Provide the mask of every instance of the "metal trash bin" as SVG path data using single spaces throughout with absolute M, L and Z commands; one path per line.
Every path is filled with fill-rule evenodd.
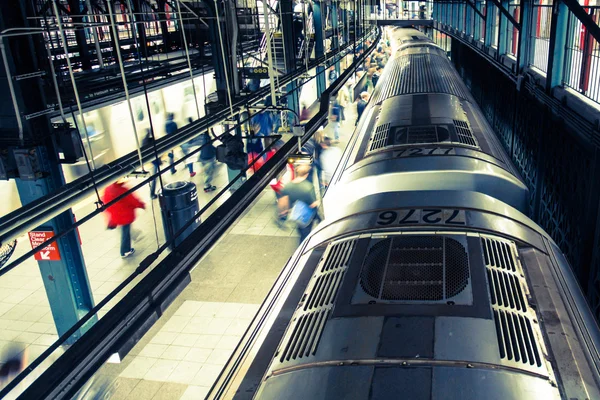
M 159 199 L 165 236 L 166 240 L 170 240 L 184 225 L 198 213 L 199 209 L 198 195 L 195 183 L 184 181 L 177 181 L 165 185 L 163 190 L 159 195 Z M 199 217 L 179 235 L 169 247 L 172 249 L 182 243 L 187 236 L 200 225 L 200 217 Z

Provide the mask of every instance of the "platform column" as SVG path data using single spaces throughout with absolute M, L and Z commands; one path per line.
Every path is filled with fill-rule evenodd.
M 281 7 L 281 25 L 282 29 L 285 54 L 286 69 L 286 73 L 293 72 L 296 68 L 296 44 L 293 29 L 293 2 L 287 1 L 279 1 L 279 7 Z M 286 92 L 291 93 L 286 96 L 287 102 L 287 107 L 294 110 L 298 115 L 300 111 L 299 100 L 299 91 L 295 80 L 286 86 Z M 308 40 L 307 36 L 304 40 Z M 293 119 L 289 121 L 293 123 Z
M 562 84 L 563 75 L 563 71 L 565 63 L 565 59 L 569 11 L 566 5 L 561 1 L 555 1 L 553 5 L 549 46 L 546 91 L 550 94 L 553 88 Z
M 338 2 L 334 0 L 331 3 L 330 7 L 331 7 L 330 11 L 332 20 L 332 49 L 339 50 L 339 24 L 338 17 L 339 7 Z M 340 70 L 340 65 L 339 60 L 335 64 L 335 69 L 339 77 L 341 71 Z
M 493 25 L 495 20 L 495 16 L 494 12 L 499 10 L 496 10 L 496 6 L 490 1 L 486 2 L 485 35 L 485 45 L 489 47 L 493 45 L 493 41 L 494 29 Z
M 531 58 L 531 52 L 533 48 L 533 42 L 534 38 L 530 38 L 530 33 L 532 10 L 532 0 L 521 0 L 520 5 L 521 3 L 520 11 L 521 19 L 520 17 L 521 28 L 519 34 L 519 42 L 517 58 L 518 73 L 522 74 L 524 68 L 528 65 Z
M 323 56 L 325 52 L 324 49 L 323 24 L 322 13 L 322 8 L 321 1 L 315 1 L 313 4 L 313 19 L 315 35 L 315 58 L 318 59 Z M 320 97 L 326 88 L 325 70 L 324 66 L 320 65 L 316 68 L 317 78 L 317 97 Z M 357 39 L 361 36 L 356 36 Z M 357 35 L 356 31 L 354 35 Z
M 46 251 L 41 251 L 38 257 L 49 260 L 37 260 L 56 328 L 59 336 L 67 331 L 95 305 L 89 282 L 77 231 L 73 231 L 56 241 L 57 252 L 51 254 Z M 35 149 L 36 157 L 41 165 L 46 177 L 34 181 L 15 179 L 21 203 L 25 205 L 55 191 L 61 186 L 65 184 L 60 166 L 53 154 L 49 154 L 47 147 L 40 146 Z M 71 227 L 74 222 L 74 214 L 69 210 L 38 227 L 35 231 L 59 233 Z M 87 324 L 68 339 L 67 344 L 74 343 L 96 320 L 95 316 Z
M 498 56 L 506 55 L 507 35 L 512 34 L 508 32 L 508 27 L 512 25 L 504 15 L 503 13 L 500 13 L 499 29 L 498 40 Z M 507 10 L 509 10 L 509 0 L 501 0 L 502 6 Z

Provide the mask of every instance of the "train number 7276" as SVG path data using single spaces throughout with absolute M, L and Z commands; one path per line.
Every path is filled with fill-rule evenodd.
M 459 225 L 466 225 L 466 216 L 464 210 L 454 209 L 432 209 L 414 209 L 392 210 L 384 211 L 378 214 L 376 224 L 382 226 L 416 224 L 436 224 Z

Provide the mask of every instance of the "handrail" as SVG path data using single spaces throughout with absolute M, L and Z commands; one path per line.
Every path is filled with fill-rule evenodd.
M 209 249 L 254 200 L 285 164 L 289 155 L 299 149 L 296 140 L 290 140 L 212 214 L 172 252 L 152 270 L 101 319 L 76 342 L 46 371 L 23 392 L 22 397 L 29 399 L 61 399 L 71 398 L 77 391 L 108 358 L 112 354 L 128 344 L 131 337 L 139 337 L 140 331 L 146 332 L 162 311 L 183 288 L 189 269 L 204 256 Z M 353 61 L 352 65 L 321 96 L 320 111 L 305 125 L 306 133 L 301 139 L 302 143 L 306 142 L 327 118 L 330 95 L 339 89 L 365 57 L 368 51 Z M 369 51 L 378 43 L 376 39 Z

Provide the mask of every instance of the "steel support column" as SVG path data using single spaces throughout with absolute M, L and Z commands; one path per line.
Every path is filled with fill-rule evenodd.
M 567 31 L 569 12 L 567 6 L 561 1 L 555 1 L 553 7 L 549 46 L 547 78 L 546 81 L 546 90 L 549 94 L 553 88 L 562 84 L 565 56 L 566 51 Z
M 286 67 L 286 73 L 293 72 L 296 68 L 296 46 L 293 28 L 293 2 L 287 1 L 279 1 L 280 12 L 281 19 L 280 23 L 282 28 Z M 291 92 L 287 97 L 287 106 L 298 114 L 300 113 L 299 96 L 299 90 L 294 90 L 298 88 L 295 81 L 286 86 L 286 91 Z
M 338 19 L 339 5 L 337 1 L 332 1 L 330 10 L 331 14 L 332 22 L 332 49 L 339 50 L 339 23 Z M 339 59 L 334 65 L 339 77 L 340 71 L 340 64 Z
M 533 47 L 529 39 L 529 34 L 531 27 L 532 5 L 532 0 L 521 0 L 520 5 L 520 22 L 521 28 L 519 34 L 519 41 L 517 55 L 517 62 L 518 74 L 521 74 L 531 58 L 531 52 Z
M 81 249 L 77 232 L 73 231 L 66 236 L 56 241 L 56 246 L 60 255 L 60 260 L 54 261 L 38 261 L 38 264 L 57 331 L 59 336 L 63 334 L 94 306 L 94 302 Z M 49 177 L 33 181 L 24 181 L 16 179 L 17 188 L 22 204 L 25 205 L 55 191 L 59 187 L 65 184 L 58 161 L 45 147 L 37 147 L 38 159 Z M 65 230 L 74 223 L 73 213 L 69 209 L 35 230 L 60 232 Z M 97 319 L 93 319 L 68 340 L 68 344 L 75 342 Z M 48 253 L 40 252 L 44 256 L 48 257 Z M 96 246 L 102 246 L 99 241 Z
M 492 2 L 488 1 L 486 2 L 485 25 L 485 37 L 484 41 L 485 45 L 489 47 L 493 45 L 493 26 L 495 19 L 495 6 Z
M 313 17 L 315 41 L 315 58 L 319 59 L 321 57 L 325 54 L 323 31 L 323 21 L 321 1 L 315 1 L 313 4 Z M 325 70 L 324 66 L 319 66 L 316 68 L 317 78 L 317 97 L 320 97 L 326 88 Z M 357 24 L 357 31 L 361 33 L 360 24 Z M 355 37 L 359 38 L 361 34 L 355 31 Z M 355 12 L 355 16 L 360 15 L 361 11 L 357 10 L 359 12 Z
M 499 56 L 507 54 L 506 53 L 507 38 L 508 32 L 508 28 L 510 23 L 504 14 L 501 14 L 499 23 L 498 46 L 498 54 Z M 502 7 L 508 10 L 509 4 L 509 0 L 501 0 Z

